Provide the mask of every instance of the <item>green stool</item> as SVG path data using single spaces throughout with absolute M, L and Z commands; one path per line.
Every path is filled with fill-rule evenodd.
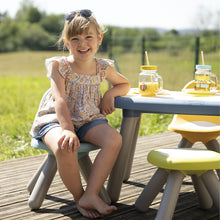
M 155 166 L 159 167 L 149 182 L 145 187 L 143 191 L 136 201 L 135 206 L 138 210 L 143 212 L 147 211 L 152 202 L 157 195 L 160 191 L 165 183 L 167 182 L 160 205 L 156 218 L 158 220 L 167 220 L 172 219 L 181 185 L 184 178 L 187 175 L 197 176 L 197 178 L 201 178 L 204 183 L 203 187 L 206 187 L 206 189 L 199 189 L 198 192 L 210 193 L 206 197 L 212 199 L 211 204 L 214 204 L 218 209 L 220 204 L 220 183 L 216 175 L 213 170 L 220 168 L 220 154 L 216 152 L 208 150 L 194 149 L 182 149 L 164 149 L 152 150 L 148 155 L 148 161 Z M 194 186 L 196 190 L 196 188 L 201 186 Z M 203 200 L 204 199 L 204 195 L 202 195 Z M 198 195 L 198 196 L 200 200 L 200 195 Z

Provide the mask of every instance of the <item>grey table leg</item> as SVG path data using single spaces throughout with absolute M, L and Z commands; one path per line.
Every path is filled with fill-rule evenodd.
M 133 154 L 131 157 L 132 148 L 135 146 L 132 146 L 134 134 L 136 133 L 136 125 L 139 121 L 140 120 L 140 116 L 138 117 L 123 117 L 121 128 L 122 142 L 122 146 L 119 154 L 115 164 L 111 172 L 109 179 L 107 190 L 111 198 L 112 203 L 113 202 L 117 202 L 119 198 L 122 184 L 124 179 L 125 172 L 127 168 L 127 165 L 129 160 L 133 161 Z
M 132 169 L 133 159 L 136 147 L 136 146 L 139 130 L 141 118 L 138 118 L 140 119 L 136 121 L 136 126 L 134 125 L 136 127 L 132 142 L 132 145 L 130 154 L 127 165 L 126 167 L 128 167 L 125 170 L 123 181 L 127 181 L 130 177 L 131 169 Z

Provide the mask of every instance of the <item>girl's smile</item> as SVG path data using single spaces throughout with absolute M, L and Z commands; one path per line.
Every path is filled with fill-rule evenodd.
M 85 54 L 91 50 L 89 49 L 82 49 L 77 51 L 80 52 L 78 53 Z

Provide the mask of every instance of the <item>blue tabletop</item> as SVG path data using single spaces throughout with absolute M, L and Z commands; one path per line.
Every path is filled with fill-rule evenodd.
M 142 97 L 139 95 L 134 95 L 130 96 L 117 97 L 115 100 L 115 107 L 123 109 L 123 116 L 129 117 L 133 117 L 138 116 L 142 113 L 152 113 L 173 114 L 181 114 L 204 115 L 209 115 L 216 116 L 220 115 L 220 96 L 193 97 L 187 96 L 176 95 L 172 96 L 156 97 Z

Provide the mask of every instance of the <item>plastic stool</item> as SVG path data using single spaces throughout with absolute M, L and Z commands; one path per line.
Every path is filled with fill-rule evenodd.
M 31 146 L 35 147 L 39 149 L 46 150 L 48 153 L 44 160 L 28 184 L 27 189 L 30 194 L 30 196 L 28 202 L 30 208 L 33 209 L 38 209 L 40 208 L 47 193 L 55 175 L 57 170 L 57 165 L 55 156 L 53 154 L 47 146 L 41 141 L 37 139 L 33 138 L 32 137 Z M 78 155 L 78 161 L 81 173 L 83 176 L 86 182 L 88 181 L 89 177 L 92 167 L 92 162 L 89 156 L 89 152 L 96 150 L 101 148 L 89 143 L 81 143 L 79 148 L 77 149 Z M 110 204 L 111 200 L 104 186 L 102 186 L 102 187 L 99 194 L 102 199 L 107 203 Z
M 220 169 L 220 154 L 216 152 L 208 150 L 194 149 L 164 149 L 152 150 L 148 155 L 148 161 L 155 166 L 159 167 L 149 182 L 145 187 L 143 191 L 136 201 L 135 206 L 138 210 L 143 212 L 147 211 L 152 202 L 157 195 L 160 191 L 165 183 L 167 182 L 162 198 L 157 214 L 156 219 L 159 220 L 168 220 L 172 219 L 181 185 L 185 175 L 190 175 L 195 176 L 200 179 L 204 182 L 204 186 L 210 195 L 213 201 L 213 203 L 218 209 L 220 204 L 220 183 L 217 178 L 213 170 L 214 169 Z

